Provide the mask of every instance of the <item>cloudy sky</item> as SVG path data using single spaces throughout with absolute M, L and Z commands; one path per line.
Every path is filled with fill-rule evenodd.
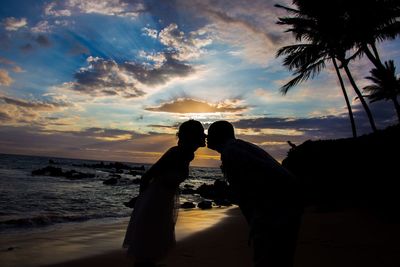
M 287 0 L 76 0 L 56 1 L 2 0 L 0 6 L 0 153 L 39 155 L 152 163 L 169 147 L 177 142 L 175 135 L 179 123 L 191 118 L 199 120 L 207 127 L 213 121 L 224 119 L 234 123 L 238 137 L 258 144 L 279 160 L 284 158 L 289 148 L 288 139 L 297 145 L 309 139 L 343 138 L 352 136 L 344 100 L 331 64 L 316 78 L 294 88 L 285 96 L 280 95 L 279 88 L 292 77 L 281 65 L 282 58 L 275 58 L 276 52 L 282 46 L 295 43 L 292 36 L 284 32 L 285 28 L 276 24 L 277 18 L 286 14 L 273 6 L 277 3 L 288 4 Z M 372 111 L 380 129 L 391 124 L 396 120 L 391 102 L 371 104 Z M 379 50 L 384 60 L 394 59 L 396 65 L 400 66 L 400 40 L 379 44 Z M 360 87 L 369 83 L 364 79 L 372 66 L 364 58 L 350 65 Z M 208 149 L 199 149 L 194 165 L 217 166 L 219 156 Z M 353 99 L 358 132 L 369 133 L 370 128 L 358 101 Z

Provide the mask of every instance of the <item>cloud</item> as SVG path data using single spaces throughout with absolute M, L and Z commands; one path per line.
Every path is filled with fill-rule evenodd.
M 194 68 L 187 64 L 176 59 L 170 54 L 164 54 L 165 60 L 162 65 L 157 64 L 154 68 L 149 68 L 145 66 L 134 63 L 128 62 L 122 65 L 125 70 L 132 75 L 141 83 L 147 85 L 161 85 L 166 83 L 173 78 L 178 77 L 186 77 L 195 72 Z
M 79 0 L 69 0 L 56 3 L 49 3 L 44 9 L 44 13 L 48 16 L 60 17 L 64 17 L 71 16 L 75 12 L 87 14 L 99 14 L 111 16 L 129 17 L 134 18 L 140 14 L 145 11 L 144 4 L 140 1 L 116 0 L 87 0 L 83 1 Z
M 38 35 L 36 39 L 36 41 L 39 45 L 43 47 L 47 47 L 51 46 L 51 42 L 50 41 L 46 36 L 42 35 Z
M 6 58 L 2 57 L 0 57 L 0 64 L 5 65 L 12 65 L 16 63 Z
M 16 73 L 20 73 L 25 71 L 24 70 L 14 62 L 6 58 L 0 57 L 0 65 L 2 65 L 8 70 L 10 70 Z M 2 69 L 2 71 L 7 71 L 4 69 Z M 1 81 L 0 83 L 1 85 Z
M 0 69 L 0 85 L 9 86 L 12 84 L 14 80 L 10 77 L 8 71 L 4 69 Z
M 145 110 L 152 111 L 162 112 L 177 113 L 221 113 L 230 112 L 228 113 L 243 112 L 247 107 L 239 106 L 235 106 L 231 104 L 222 103 L 218 104 L 210 104 L 206 102 L 198 101 L 198 100 L 183 98 L 185 99 L 177 99 L 171 102 L 165 103 L 157 107 L 149 107 Z
M 41 47 L 43 48 L 47 48 L 52 46 L 52 43 L 48 37 L 42 34 L 40 34 L 36 36 L 30 35 L 31 42 L 29 42 L 19 47 L 19 49 L 23 52 L 27 53 L 32 51 L 38 48 L 38 46 L 34 45 L 35 43 Z
M 214 32 L 220 41 L 228 43 L 233 46 L 232 55 L 240 57 L 250 63 L 266 66 L 268 62 L 273 60 L 275 58 L 276 48 L 273 41 L 267 34 L 261 31 L 257 30 L 241 20 L 237 20 L 227 17 L 227 15 L 221 12 L 209 11 L 210 17 L 215 22 L 207 27 Z
M 83 54 L 85 55 L 89 55 L 90 53 L 89 49 L 85 46 L 84 45 L 77 42 L 75 43 L 74 43 L 69 51 L 70 54 L 75 55 L 79 55 Z
M 50 25 L 48 21 L 45 20 L 43 21 L 38 22 L 35 26 L 31 28 L 31 31 L 35 33 L 46 33 L 51 32 L 51 31 L 53 27 L 54 26 Z
M 72 104 L 61 100 L 57 100 L 51 99 L 45 101 L 35 100 L 28 100 L 11 97 L 0 95 L 0 106 L 3 114 L 2 118 L 4 123 L 4 119 L 9 124 L 37 124 L 44 123 L 46 120 L 42 114 L 46 114 L 60 111 L 68 107 L 72 106 Z
M 155 132 L 161 133 L 176 134 L 177 130 L 179 126 L 178 124 L 170 125 L 152 124 L 146 126 L 151 129 Z
M 20 18 L 20 19 L 13 17 L 8 17 L 10 18 L 5 18 L 3 21 L 4 26 L 7 31 L 16 31 L 20 29 L 21 28 L 25 27 L 27 24 L 27 19 L 25 18 Z
M 148 53 L 144 51 L 140 51 L 139 54 L 139 56 L 151 62 L 156 67 L 161 67 L 164 63 L 166 61 L 166 57 L 165 53 L 161 52 L 156 52 Z
M 30 108 L 38 110 L 51 110 L 57 107 L 64 107 L 69 106 L 69 104 L 65 102 L 61 102 L 39 101 L 30 101 L 14 98 L 12 98 L 4 96 L 0 96 L 0 101 L 2 101 L 7 104 L 8 104 L 25 108 Z
M 13 68 L 12 66 L 12 71 L 16 72 L 14 73 L 20 73 L 25 71 L 20 67 L 18 66 L 14 66 Z
M 158 38 L 160 42 L 174 52 L 173 56 L 178 60 L 182 60 L 184 61 L 197 58 L 205 52 L 202 48 L 212 43 L 212 39 L 206 36 L 204 38 L 205 31 L 201 29 L 197 31 L 191 31 L 186 37 L 185 33 L 179 30 L 177 24 L 173 23 L 168 26 L 160 31 L 158 35 Z M 154 38 L 154 32 L 148 30 L 147 29 L 147 33 Z M 204 36 L 201 38 L 199 37 Z
M 306 118 L 272 117 L 263 117 L 252 119 L 244 119 L 233 122 L 234 127 L 241 131 L 246 130 L 248 135 L 250 130 L 251 132 L 256 133 L 270 134 L 277 133 L 289 133 L 293 131 L 300 131 L 304 133 L 299 135 L 297 139 L 302 142 L 308 139 L 329 139 L 346 138 L 352 136 L 350 121 L 347 113 L 343 113 L 335 116 L 322 116 Z M 380 129 L 398 123 L 393 105 L 387 102 L 380 102 L 370 105 L 375 121 Z M 372 131 L 364 111 L 360 106 L 355 106 L 353 110 L 358 135 L 366 134 Z M 291 134 L 284 134 L 289 137 Z
M 33 48 L 32 44 L 28 43 L 24 45 L 19 48 L 24 52 L 29 52 L 33 50 Z
M 144 96 L 145 92 L 141 89 L 145 86 L 153 86 L 162 85 L 174 78 L 187 76 L 194 72 L 194 69 L 190 66 L 174 59 L 169 55 L 165 55 L 165 61 L 160 65 L 151 67 L 133 62 L 126 62 L 119 64 L 113 60 L 107 60 L 100 58 L 88 57 L 87 61 L 89 66 L 80 70 L 75 75 L 76 81 L 70 84 L 71 89 L 78 91 L 82 93 L 94 96 L 112 96 L 116 95 L 128 98 Z
M 87 68 L 83 68 L 78 72 L 75 75 L 76 82 L 73 83 L 72 89 L 73 89 L 82 93 L 94 96 L 107 96 L 120 95 L 126 97 L 138 97 L 144 95 L 144 92 L 136 87 L 136 80 L 125 71 L 122 66 L 121 66 L 113 60 L 105 60 L 100 58 L 88 57 L 87 61 L 89 65 Z
M 0 112 L 0 122 L 4 123 L 5 122 L 11 121 L 12 119 L 8 113 L 1 111 Z
M 158 35 L 158 33 L 156 29 L 152 29 L 147 27 L 144 27 L 142 30 L 144 35 L 148 36 L 152 38 L 157 39 Z
M 130 140 L 136 136 L 137 136 L 141 135 L 134 131 L 130 131 L 118 129 L 111 129 L 105 128 L 93 127 L 91 128 L 87 128 L 83 130 L 79 131 L 71 132 L 68 133 L 81 137 L 88 137 L 93 138 L 97 140 L 110 141 L 115 141 Z
M 333 138 L 336 136 L 336 138 L 348 136 L 351 132 L 349 126 L 349 119 L 344 116 L 324 116 L 326 117 L 302 118 L 290 118 L 264 117 L 253 119 L 244 119 L 233 123 L 237 129 L 249 130 L 250 129 L 254 132 L 261 132 L 265 134 L 288 133 L 284 135 L 291 136 L 290 131 L 299 131 L 303 132 L 302 137 L 305 138 L 319 138 L 322 136 Z
M 279 10 L 273 6 L 277 1 L 267 0 L 194 0 L 192 1 L 178 0 L 181 9 L 190 11 L 193 16 L 203 21 L 206 20 L 207 22 L 203 29 L 213 36 L 215 41 L 229 44 L 233 47 L 231 54 L 241 58 L 247 62 L 263 66 L 266 66 L 273 63 L 277 49 L 289 40 L 282 34 L 283 30 L 276 22 L 278 18 Z
M 5 153 L 62 157 L 101 160 L 142 163 L 153 163 L 160 158 L 162 154 L 177 143 L 175 132 L 170 134 L 157 133 L 139 134 L 134 131 L 104 128 L 90 128 L 73 131 L 49 131 L 37 126 L 23 126 L 17 127 L 5 126 L 0 128 L 0 152 Z M 199 149 L 196 153 L 195 160 L 190 164 L 197 166 L 219 166 L 220 163 L 218 154 L 208 149 Z M 131 135 L 132 138 L 120 139 L 119 136 L 124 134 Z
M 51 46 L 51 42 L 50 42 L 49 38 L 48 38 L 45 36 L 40 34 L 36 39 L 36 41 L 40 46 L 47 47 Z
M 62 17 L 66 17 L 71 16 L 71 11 L 67 9 L 58 9 L 57 11 L 56 7 L 57 3 L 56 2 L 52 2 L 45 6 L 44 11 L 45 15 L 49 16 Z
M 349 119 L 344 114 L 341 116 L 331 116 L 307 118 L 262 117 L 251 119 L 244 119 L 231 122 L 234 126 L 237 137 L 251 142 L 263 148 L 278 160 L 281 161 L 286 155 L 290 147 L 287 141 L 290 141 L 295 144 L 298 145 L 307 140 L 334 139 L 352 137 L 351 129 Z M 364 119 L 358 120 L 359 134 L 370 132 L 364 124 Z
M 84 158 L 102 160 L 114 160 L 126 162 L 153 163 L 170 147 L 176 144 L 176 137 L 172 134 L 159 134 L 155 133 L 145 134 L 139 134 L 134 131 L 104 128 L 90 128 L 73 131 L 58 131 L 46 130 L 39 126 L 4 126 L 0 128 L 0 140 L 6 140 L 6 142 L 0 142 L 0 150 L 3 153 L 14 153 L 21 154 L 65 157 L 76 158 Z

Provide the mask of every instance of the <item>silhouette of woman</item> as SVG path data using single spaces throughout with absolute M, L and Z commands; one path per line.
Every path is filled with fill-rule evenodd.
M 128 248 L 128 256 L 132 256 L 135 260 L 134 267 L 156 266 L 155 263 L 165 257 L 168 251 L 175 243 L 175 234 L 174 230 L 179 206 L 179 197 L 178 192 L 180 183 L 184 181 L 188 176 L 189 172 L 189 163 L 193 160 L 195 151 L 200 147 L 205 147 L 205 138 L 204 129 L 201 123 L 195 120 L 190 120 L 181 124 L 177 135 L 179 140 L 178 145 L 171 148 L 142 176 L 141 180 L 139 196 L 135 204 L 123 243 L 123 247 Z

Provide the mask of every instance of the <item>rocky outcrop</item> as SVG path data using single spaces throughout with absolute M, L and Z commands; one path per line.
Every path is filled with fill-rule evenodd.
M 55 167 L 51 166 L 48 166 L 41 169 L 33 170 L 31 173 L 32 176 L 37 176 L 41 175 L 43 176 L 64 177 L 73 180 L 79 179 L 90 178 L 94 178 L 96 174 L 90 173 L 84 173 L 73 170 L 63 171 L 62 168 Z

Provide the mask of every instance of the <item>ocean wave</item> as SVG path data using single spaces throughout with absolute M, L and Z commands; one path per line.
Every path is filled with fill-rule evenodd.
M 12 219 L 0 221 L 0 231 L 5 229 L 12 228 L 26 228 L 42 226 L 47 226 L 59 223 L 77 222 L 81 222 L 93 219 L 98 219 L 116 217 L 123 217 L 128 215 L 124 214 L 117 213 L 119 214 L 111 214 L 99 215 L 95 214 L 91 215 L 41 215 L 32 217 L 24 218 Z

